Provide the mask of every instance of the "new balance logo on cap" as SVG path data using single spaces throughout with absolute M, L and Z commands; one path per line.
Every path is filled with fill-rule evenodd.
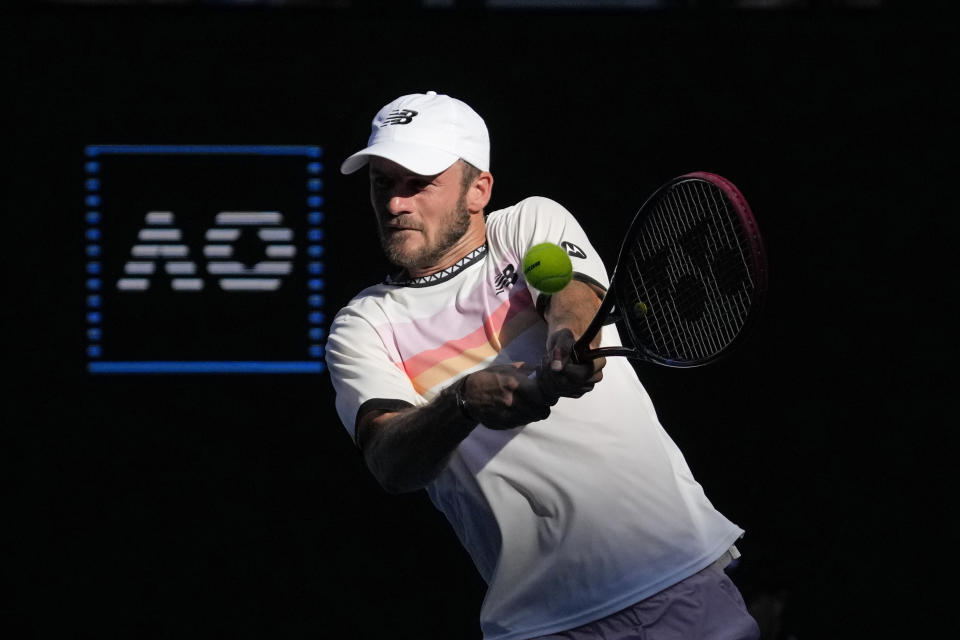
M 455 98 L 430 91 L 425 93 L 404 95 L 383 106 L 371 121 L 371 133 L 365 148 L 348 157 L 341 165 L 341 172 L 345 174 L 353 173 L 368 163 L 370 156 L 385 158 L 417 174 L 427 176 L 439 174 L 461 159 L 484 172 L 489 170 L 490 141 L 486 126 L 481 117 L 470 106 Z
M 381 128 L 388 125 L 401 124 L 409 124 L 416 115 L 420 112 L 406 109 L 395 109 L 388 114 L 380 125 Z

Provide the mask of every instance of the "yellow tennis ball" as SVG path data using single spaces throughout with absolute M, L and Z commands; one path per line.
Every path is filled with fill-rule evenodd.
M 573 273 L 571 260 L 565 250 L 555 244 L 547 242 L 535 245 L 528 250 L 523 259 L 523 273 L 526 280 L 530 285 L 542 293 L 553 294 L 561 290 L 571 281 Z

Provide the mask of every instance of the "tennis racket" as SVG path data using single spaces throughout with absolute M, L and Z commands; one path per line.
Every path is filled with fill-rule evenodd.
M 604 298 L 590 325 L 574 346 L 573 357 L 578 363 L 599 357 L 621 356 L 671 367 L 697 367 L 716 361 L 740 345 L 756 322 L 767 288 L 767 263 L 763 242 L 749 205 L 738 189 L 725 178 L 707 172 L 695 172 L 676 177 L 656 190 L 637 212 L 626 234 Z M 603 325 L 616 322 L 625 346 L 591 349 L 589 345 Z

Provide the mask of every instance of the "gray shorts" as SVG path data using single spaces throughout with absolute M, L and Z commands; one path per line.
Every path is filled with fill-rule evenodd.
M 739 555 L 734 548 L 709 567 L 674 585 L 617 613 L 574 629 L 541 637 L 537 640 L 759 640 L 760 632 L 757 623 L 748 612 L 740 592 L 724 571 L 730 560 Z

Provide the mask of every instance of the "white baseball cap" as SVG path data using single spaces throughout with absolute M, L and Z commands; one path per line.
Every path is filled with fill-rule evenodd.
M 420 175 L 433 175 L 441 173 L 461 158 L 481 170 L 489 171 L 489 134 L 483 119 L 467 104 L 449 96 L 429 91 L 425 94 L 404 95 L 384 106 L 372 120 L 372 131 L 366 148 L 348 157 L 340 167 L 343 174 L 353 173 L 366 164 L 370 155 L 386 158 Z

